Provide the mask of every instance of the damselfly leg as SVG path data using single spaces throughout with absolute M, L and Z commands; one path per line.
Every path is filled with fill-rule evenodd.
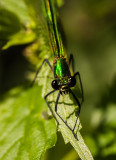
M 39 74 L 40 71 L 45 62 L 47 63 L 53 73 L 53 69 L 49 61 L 47 60 L 49 59 L 44 59 L 42 63 L 38 69 L 37 70 L 33 81 L 32 82 L 31 86 L 33 86 L 33 84 L 34 84 L 38 74 Z M 47 101 L 47 97 L 51 94 L 55 92 L 57 90 L 54 90 L 50 92 L 44 96 L 44 99 L 47 105 L 47 107 L 48 107 L 52 114 L 52 116 L 53 116 L 57 123 L 57 126 L 59 124 L 58 120 L 57 120 L 55 115 L 52 110 Z
M 47 60 L 49 59 L 44 59 L 41 65 L 37 70 L 34 78 L 31 85 L 32 87 L 33 85 L 34 84 L 38 74 L 40 71 L 44 63 L 46 62 L 50 68 L 53 74 L 53 69 L 49 61 Z

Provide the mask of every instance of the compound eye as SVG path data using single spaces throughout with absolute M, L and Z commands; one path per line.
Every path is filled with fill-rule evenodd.
M 71 87 L 75 86 L 76 82 L 76 81 L 75 77 L 70 77 L 70 85 Z
M 51 84 L 53 89 L 58 90 L 59 88 L 57 81 L 58 80 L 53 80 Z

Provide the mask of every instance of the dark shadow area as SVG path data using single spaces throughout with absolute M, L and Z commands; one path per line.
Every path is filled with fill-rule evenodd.
M 98 156 L 98 157 L 95 158 L 95 160 L 116 160 L 116 155 L 110 155 L 112 156 L 102 157 L 102 158 Z
M 28 45 L 24 45 L 20 46 L 15 46 L 1 52 L 0 57 L 0 94 L 1 94 L 7 91 L 16 86 L 23 84 L 28 81 L 29 81 L 26 75 L 26 73 L 32 70 L 32 68 L 28 60 L 23 55 L 23 51 L 27 46 Z

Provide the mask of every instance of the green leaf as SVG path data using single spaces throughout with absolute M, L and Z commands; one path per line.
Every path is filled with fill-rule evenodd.
M 52 109 L 52 110 L 56 117 L 59 123 L 59 127 L 58 125 L 59 130 L 61 133 L 64 139 L 65 143 L 66 143 L 70 142 L 71 144 L 75 149 L 78 153 L 81 159 L 84 160 L 93 160 L 91 153 L 85 143 L 79 131 L 81 129 L 81 125 L 79 119 L 76 126 L 76 130 L 75 132 L 77 135 L 78 140 L 76 139 L 75 138 L 71 131 L 68 128 L 56 114 L 55 111 L 55 103 L 57 98 L 58 92 L 57 90 L 56 93 L 49 96 L 48 97 L 47 99 Z M 76 119 L 75 111 L 78 107 L 73 98 L 69 95 L 63 95 L 65 94 L 61 95 L 59 100 L 58 107 L 58 112 L 62 118 L 66 121 L 67 121 L 68 124 L 72 129 L 75 123 Z M 50 84 L 51 84 L 52 80 L 53 80 L 53 76 L 51 71 L 47 64 L 42 67 L 41 71 L 38 76 L 39 82 L 38 80 L 39 85 L 41 85 L 43 86 L 42 93 L 42 97 L 43 97 L 48 93 L 53 90 Z M 51 63 L 51 58 L 49 60 Z M 79 94 L 75 95 L 78 96 L 78 95 Z
M 6 49 L 12 46 L 17 45 L 25 44 L 33 42 L 36 38 L 36 34 L 30 30 L 31 31 L 22 31 L 24 30 L 21 31 L 16 34 L 11 36 L 10 39 L 6 44 L 7 45 L 4 45 L 3 49 Z
M 7 10 L 8 10 L 12 12 L 17 16 L 18 16 L 18 17 L 22 23 L 26 25 L 30 24 L 30 18 L 28 14 L 27 8 L 24 2 L 24 0 L 21 0 L 17 2 L 18 1 L 12 0 L 1 0 L 0 3 L 0 5 L 6 9 Z
M 21 88 L 21 87 L 13 89 L 6 94 L 0 98 L 0 159 L 3 160 L 16 160 L 14 159 L 21 160 L 36 160 L 41 160 L 44 154 L 47 149 L 53 147 L 56 142 L 56 127 L 53 119 L 47 120 L 44 119 L 41 114 L 43 110 L 46 110 L 46 106 L 44 101 L 41 97 L 40 92 L 41 94 L 41 87 L 35 86 L 35 87 L 28 89 Z
M 14 45 L 26 44 L 29 43 L 33 42 L 36 38 L 36 34 L 32 31 L 32 27 L 33 29 L 35 24 L 34 25 L 33 21 L 28 14 L 28 11 L 26 5 L 23 0 L 19 1 L 18 3 L 13 0 L 2 0 L 0 4 L 0 40 L 7 40 L 7 42 L 5 46 L 3 46 L 3 49 L 6 49 Z
M 22 25 L 21 24 L 20 20 L 19 19 L 15 14 L 10 11 L 7 10 L 3 8 L 0 8 L 0 40 L 6 40 L 12 35 L 16 33 L 20 30 Z
M 41 114 L 42 111 L 40 106 L 44 107 L 42 106 L 46 103 L 41 102 L 43 101 L 38 97 L 41 97 L 41 91 L 39 88 L 38 92 L 32 93 L 31 96 L 27 95 L 28 102 L 26 101 L 30 107 L 29 112 L 27 109 L 27 114 L 24 119 L 26 119 L 26 123 L 24 123 L 23 129 L 20 129 L 22 137 L 18 139 L 18 142 L 21 144 L 17 144 L 17 139 L 14 144 L 13 138 L 12 140 L 9 144 L 8 142 L 5 144 L 9 145 L 13 143 L 13 145 L 17 145 L 18 151 L 11 155 L 19 157 L 16 159 L 41 159 L 41 158 L 45 152 L 46 149 L 51 147 L 55 144 L 56 140 L 55 129 L 55 124 L 51 124 L 55 121 L 53 120 L 46 121 L 42 119 Z M 77 152 L 82 160 L 92 160 L 93 158 L 88 148 L 85 144 L 83 139 L 79 131 L 81 129 L 81 125 L 79 120 L 78 118 L 78 122 L 76 126 L 75 133 L 77 136 L 78 140 L 76 139 L 72 133 L 56 114 L 54 108 L 57 96 L 57 90 L 55 94 L 49 96 L 47 100 L 49 101 L 51 108 L 59 122 L 58 130 L 62 133 L 65 143 L 66 143 L 70 142 Z M 73 98 L 69 95 L 64 95 L 60 97 L 60 98 L 58 106 L 58 112 L 63 119 L 67 122 L 70 127 L 73 128 L 76 120 L 76 111 L 78 111 L 78 107 Z M 42 69 L 40 74 L 39 75 L 39 85 L 43 85 L 42 92 L 42 97 L 43 97 L 52 90 L 51 85 L 50 85 L 53 78 L 52 77 L 49 67 L 45 65 Z M 30 3 L 29 8 L 34 17 L 35 15 L 38 19 L 39 14 L 35 14 L 40 12 L 38 6 L 38 1 L 33 1 L 33 2 L 29 0 Z M 41 50 L 42 52 L 38 55 L 43 59 L 45 54 L 46 59 L 47 58 L 52 56 L 52 54 L 50 51 L 49 46 L 46 46 L 45 43 L 41 46 Z M 80 99 L 79 89 L 77 84 L 76 89 L 74 89 L 76 96 Z M 36 103 L 38 99 L 38 105 L 33 105 L 30 101 L 33 96 Z M 21 113 L 19 117 L 23 115 L 25 112 L 25 107 L 23 106 L 20 110 L 24 110 L 22 115 L 22 113 L 18 111 L 18 113 Z M 7 156 L 8 157 L 9 152 L 7 153 L 2 155 L 2 159 Z M 12 146 L 9 146 L 7 150 L 7 151 L 11 150 L 13 153 Z M 24 102 L 24 100 L 20 100 L 20 102 Z M 51 58 L 50 61 L 51 63 L 53 59 Z M 32 147 L 32 143 L 33 144 L 35 148 Z M 15 122 L 15 119 L 12 121 Z M 41 38 L 41 42 L 43 42 L 42 40 Z M 19 131 L 18 129 L 18 133 L 20 133 Z M 39 105 L 39 110 L 38 108 Z

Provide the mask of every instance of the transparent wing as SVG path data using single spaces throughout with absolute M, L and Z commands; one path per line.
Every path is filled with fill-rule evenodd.
M 58 55 L 65 55 L 65 51 L 63 41 L 62 39 L 64 39 L 64 34 L 60 20 L 58 15 L 57 10 L 56 0 L 25 0 L 27 3 L 28 9 L 33 21 L 33 26 L 32 26 L 38 35 L 38 38 L 41 45 L 40 46 L 41 50 L 45 50 L 45 47 L 49 52 L 50 50 L 50 54 L 57 56 Z M 43 46 L 42 44 L 43 42 Z M 37 23 L 34 23 L 35 22 Z

